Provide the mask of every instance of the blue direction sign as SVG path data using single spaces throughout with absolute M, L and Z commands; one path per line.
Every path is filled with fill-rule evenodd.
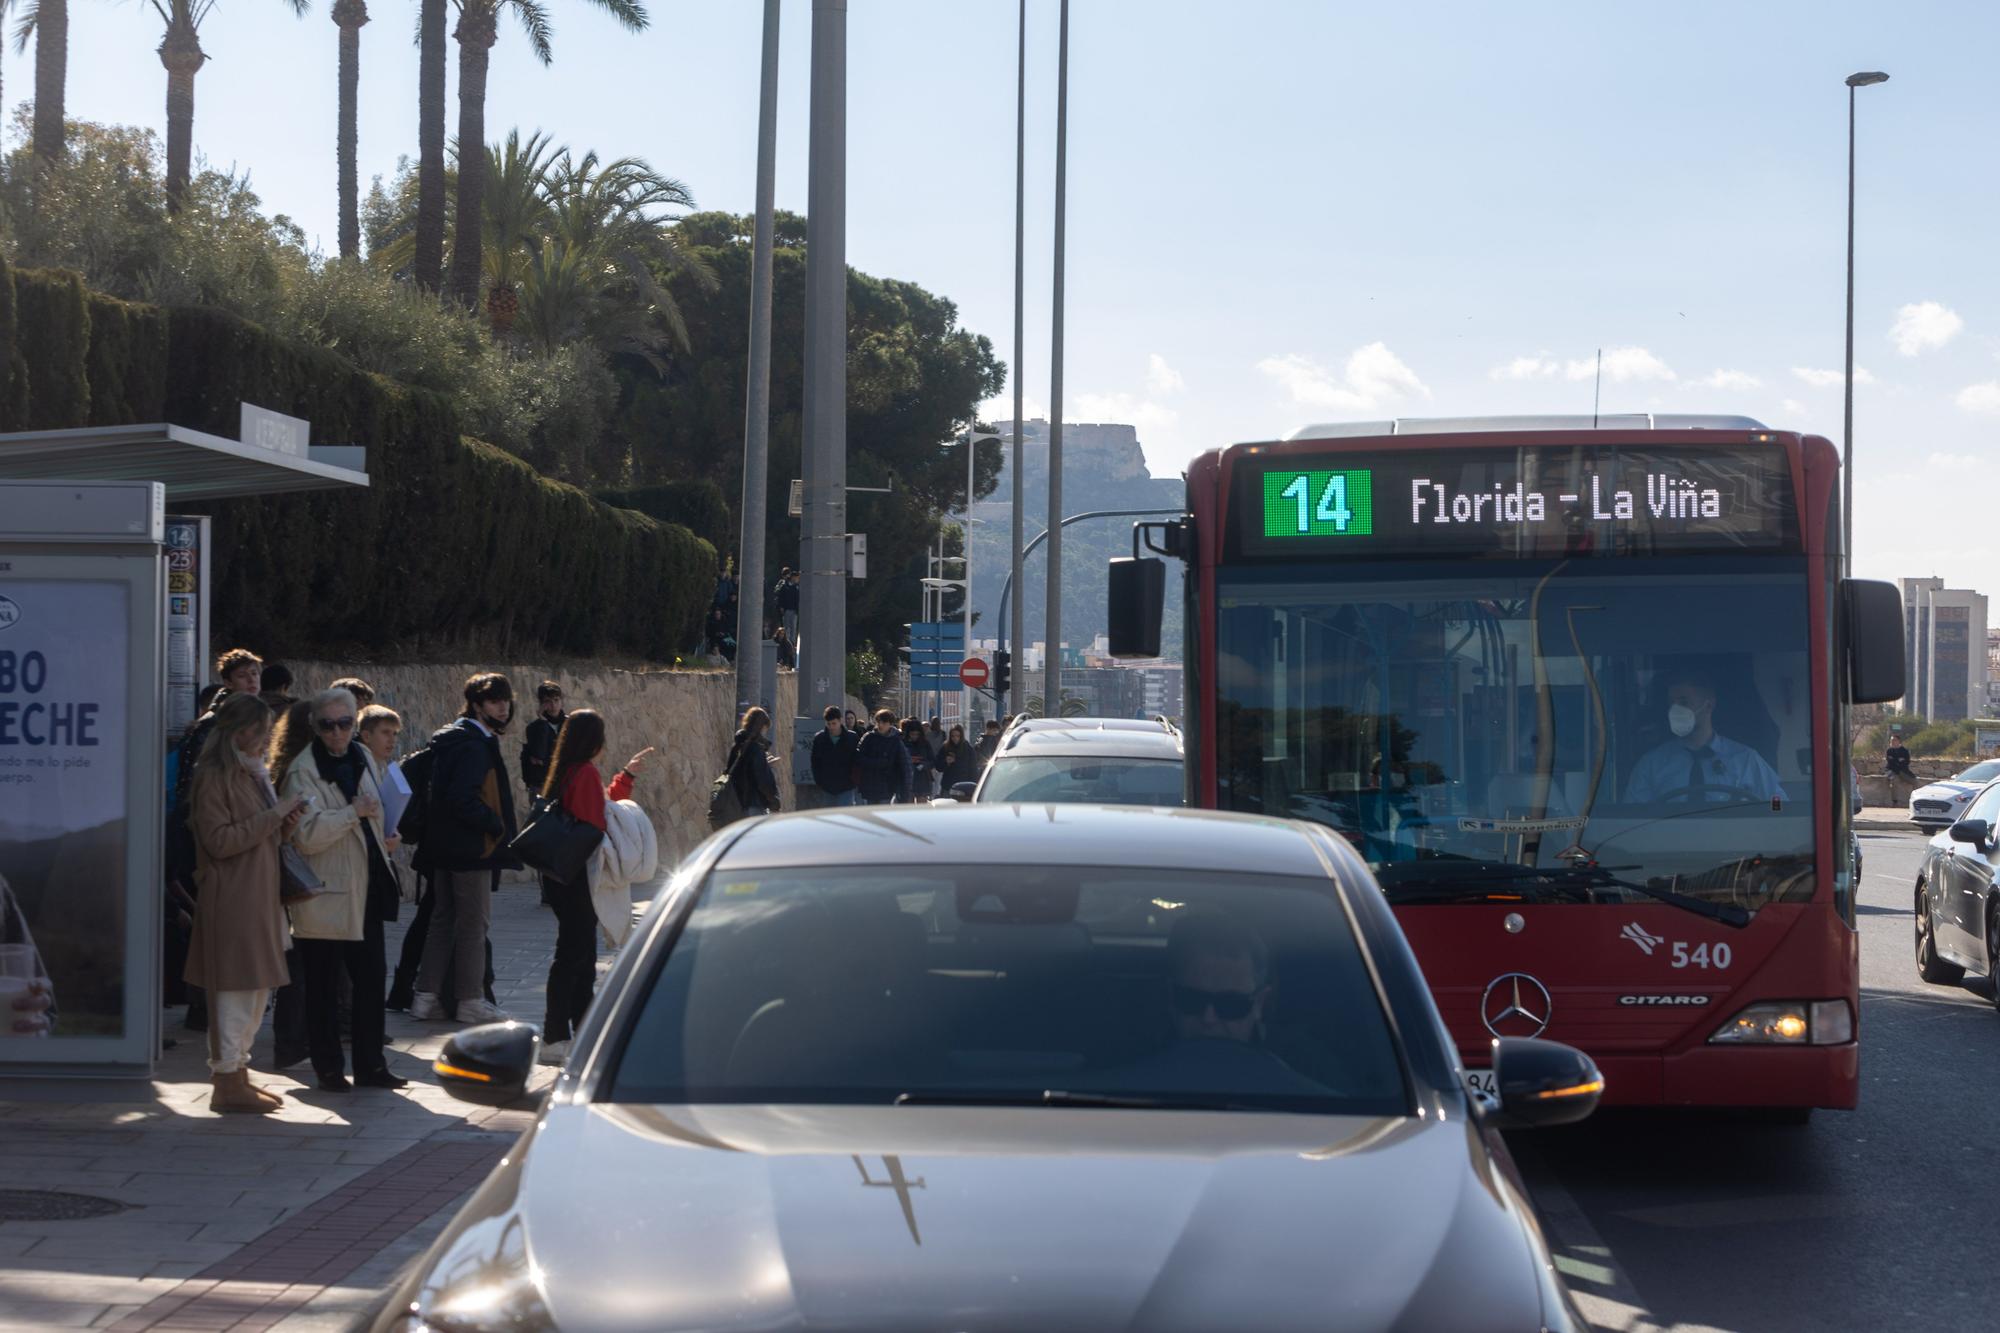
M 911 622 L 909 660 L 911 689 L 919 691 L 950 691 L 962 688 L 958 675 L 960 667 L 966 656 L 965 628 L 962 621 Z

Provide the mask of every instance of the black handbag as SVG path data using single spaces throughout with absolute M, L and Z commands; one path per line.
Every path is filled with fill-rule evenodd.
M 596 852 L 605 835 L 604 831 L 578 819 L 562 807 L 559 797 L 545 797 L 534 799 L 528 822 L 509 845 L 509 851 L 526 865 L 553 880 L 566 883 L 582 877 L 589 860 Z

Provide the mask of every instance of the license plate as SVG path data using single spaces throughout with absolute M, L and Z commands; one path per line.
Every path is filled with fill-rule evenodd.
M 1492 1069 L 1467 1069 L 1463 1071 L 1463 1083 L 1469 1093 L 1490 1098 L 1498 1098 Z

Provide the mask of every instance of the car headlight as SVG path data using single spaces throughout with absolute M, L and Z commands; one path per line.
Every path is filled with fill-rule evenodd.
M 1848 1043 L 1854 1039 L 1853 1015 L 1846 999 L 1825 1001 L 1792 1001 L 1764 1002 L 1748 1006 L 1726 1021 L 1709 1039 L 1711 1044 L 1757 1044 L 1830 1046 Z

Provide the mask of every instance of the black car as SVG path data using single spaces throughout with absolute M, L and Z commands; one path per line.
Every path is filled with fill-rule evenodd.
M 1587 1057 L 1551 1042 L 1497 1041 L 1495 1097 L 1471 1095 L 1413 956 L 1364 863 L 1329 829 L 1260 817 L 1140 807 L 951 804 L 791 814 L 732 825 L 690 856 L 621 957 L 533 1126 L 389 1298 L 377 1330 L 866 1330 L 1582 1329 L 1497 1128 L 1574 1121 L 1595 1107 L 1602 1079 Z M 455 1094 L 490 1103 L 519 1095 L 538 1044 L 532 1027 L 510 1022 L 458 1033 L 435 1066 Z

